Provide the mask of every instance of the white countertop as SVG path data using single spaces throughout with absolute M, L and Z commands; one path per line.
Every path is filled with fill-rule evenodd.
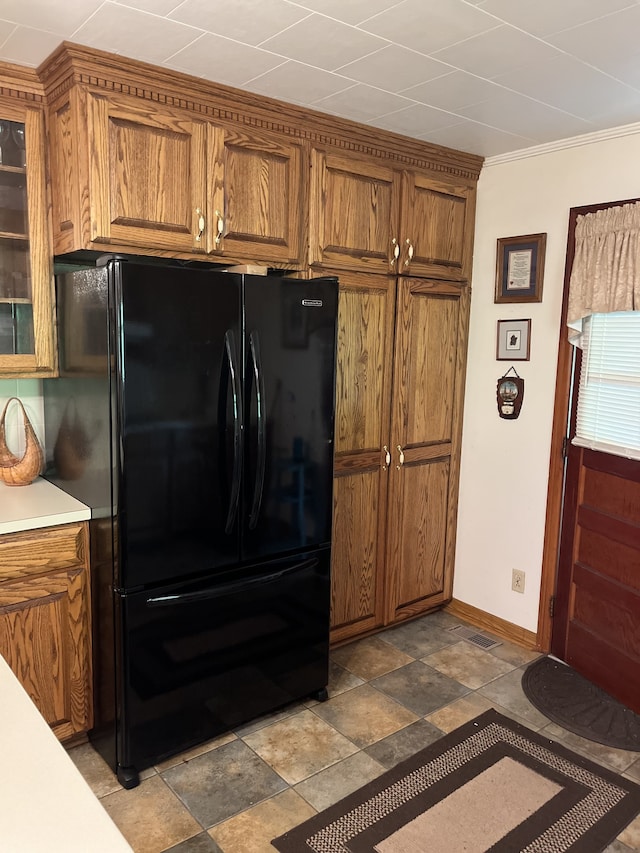
M 72 522 L 83 521 L 91 517 L 91 510 L 85 505 L 46 480 L 39 478 L 27 486 L 10 486 L 0 483 L 0 534 L 34 529 Z
M 0 775 L 0 849 L 12 853 L 131 853 L 132 850 L 16 678 L 4 659 L 0 656 L 0 749 L 3 771 Z

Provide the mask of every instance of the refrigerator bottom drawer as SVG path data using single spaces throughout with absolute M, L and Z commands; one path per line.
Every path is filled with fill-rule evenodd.
M 166 594 L 137 593 L 120 597 L 122 636 L 122 666 L 116 749 L 118 766 L 138 770 L 184 749 L 326 687 L 328 678 L 329 608 L 329 571 L 330 553 L 328 549 L 279 564 L 273 563 L 256 574 L 215 587 L 172 589 Z

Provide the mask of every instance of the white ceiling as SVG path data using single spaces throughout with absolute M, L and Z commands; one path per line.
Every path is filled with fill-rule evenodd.
M 0 59 L 36 67 L 64 40 L 88 45 L 433 142 L 487 157 L 640 121 L 640 0 L 328 0 L 34 0 L 0 0 Z

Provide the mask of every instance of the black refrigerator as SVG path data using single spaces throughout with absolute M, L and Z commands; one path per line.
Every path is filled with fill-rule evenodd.
M 91 738 L 126 788 L 138 785 L 139 771 L 168 756 L 305 696 L 326 697 L 328 670 L 335 368 L 338 285 L 336 278 L 304 280 L 223 272 L 205 265 L 155 262 L 107 255 L 92 264 L 70 264 L 56 275 L 60 378 L 44 380 L 46 477 L 90 506 L 95 719 Z

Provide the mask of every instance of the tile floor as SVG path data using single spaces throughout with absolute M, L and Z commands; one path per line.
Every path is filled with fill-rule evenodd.
M 353 791 L 427 744 L 491 707 L 640 783 L 640 753 L 609 749 L 565 731 L 540 714 L 526 699 L 520 684 L 522 669 L 538 655 L 505 642 L 487 651 L 458 637 L 448 629 L 462 623 L 445 612 L 438 612 L 333 651 L 328 702 L 308 701 L 261 719 L 144 772 L 139 787 L 126 792 L 88 743 L 69 750 L 74 761 L 136 853 L 275 853 L 270 840 Z M 640 850 L 640 816 L 608 848 L 609 853 Z

